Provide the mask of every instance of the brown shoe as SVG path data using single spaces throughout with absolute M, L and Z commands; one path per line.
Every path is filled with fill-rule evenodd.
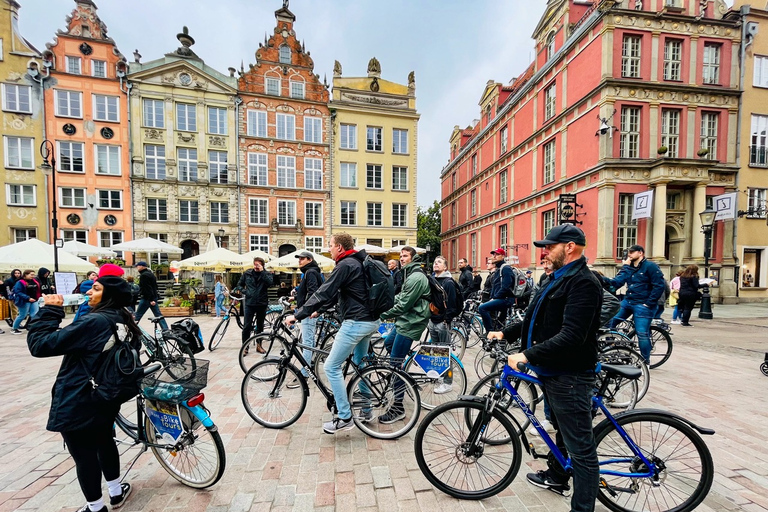
M 262 346 L 261 343 L 257 343 L 256 347 L 256 351 L 261 354 L 267 353 L 266 352 Z

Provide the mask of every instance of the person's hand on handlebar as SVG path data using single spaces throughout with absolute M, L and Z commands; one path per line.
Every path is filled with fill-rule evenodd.
M 292 325 L 296 322 L 296 319 L 294 315 L 289 315 L 285 317 L 284 321 L 285 325 L 290 327 Z
M 499 331 L 492 331 L 488 333 L 487 338 L 487 339 L 492 340 L 502 340 L 503 338 L 503 332 Z
M 510 354 L 507 359 L 507 364 L 514 370 L 518 370 L 518 363 L 528 363 L 528 359 L 521 351 L 520 353 Z

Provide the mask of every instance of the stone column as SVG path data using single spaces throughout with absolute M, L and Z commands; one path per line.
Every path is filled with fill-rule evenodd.
M 661 261 L 665 259 L 665 244 L 666 222 L 667 192 L 667 183 L 658 183 L 655 187 L 653 209 L 653 232 L 652 259 L 656 261 Z
M 704 235 L 701 229 L 701 223 L 699 213 L 706 209 L 706 192 L 707 184 L 703 182 L 696 184 L 694 191 L 693 211 L 690 212 L 691 224 L 691 256 L 698 263 L 703 263 L 704 257 Z
M 615 265 L 615 260 L 613 250 L 615 237 L 614 230 L 615 188 L 614 183 L 609 183 L 598 187 L 598 225 L 596 245 L 596 263 L 608 264 Z

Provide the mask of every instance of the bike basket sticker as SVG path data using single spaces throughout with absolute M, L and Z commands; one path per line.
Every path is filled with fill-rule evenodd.
M 431 375 L 435 373 L 440 376 L 450 368 L 450 346 L 440 346 L 424 345 L 414 357 L 416 363 L 426 374 Z
M 146 411 L 147 415 L 164 442 L 173 443 L 178 440 L 183 432 L 183 430 L 178 413 L 177 406 L 160 402 L 153 404 L 147 401 Z

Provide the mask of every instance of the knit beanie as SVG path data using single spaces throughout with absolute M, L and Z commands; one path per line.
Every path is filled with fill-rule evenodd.
M 100 277 L 95 281 L 101 284 L 103 288 L 102 297 L 102 303 L 111 300 L 119 307 L 123 307 L 130 306 L 132 302 L 132 291 L 130 286 L 125 280 L 117 276 L 110 275 Z
M 101 266 L 98 273 L 99 277 L 113 276 L 122 277 L 125 273 L 123 269 L 119 266 L 115 264 L 109 263 Z

